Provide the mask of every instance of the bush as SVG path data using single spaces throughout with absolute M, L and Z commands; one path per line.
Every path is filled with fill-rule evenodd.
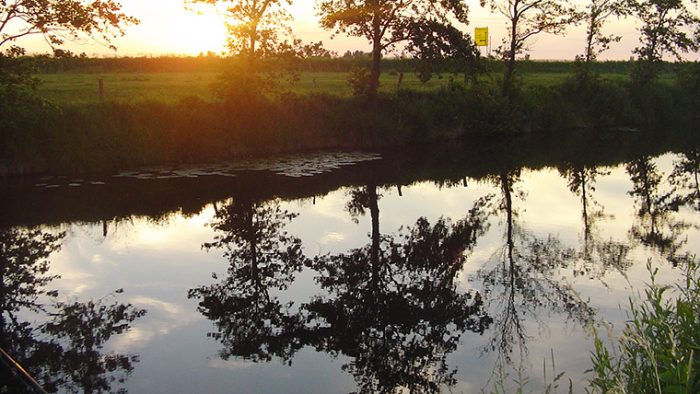
M 355 97 L 362 97 L 367 96 L 370 83 L 370 72 L 367 68 L 358 66 L 353 66 L 348 75 L 347 80 L 352 92 Z

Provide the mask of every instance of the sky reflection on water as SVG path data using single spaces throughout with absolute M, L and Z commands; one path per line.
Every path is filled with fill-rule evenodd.
M 45 286 L 59 291 L 59 300 L 96 300 L 121 288 L 115 299 L 148 312 L 132 321 L 128 330 L 113 334 L 103 349 L 105 354 L 137 354 L 132 371 L 124 382 L 113 382 L 112 391 L 123 387 L 132 392 L 326 392 L 378 391 L 404 386 L 429 391 L 475 392 L 495 382 L 499 370 L 510 374 L 509 383 L 521 366 L 534 392 L 543 384 L 543 369 L 550 369 L 552 352 L 558 372 L 566 372 L 566 388 L 570 377 L 576 392 L 583 392 L 592 344 L 590 325 L 606 321 L 618 328 L 624 323 L 626 299 L 648 280 L 647 260 L 660 268 L 660 281 L 672 282 L 680 276 L 669 260 L 681 261 L 686 252 L 698 253 L 698 223 L 693 197 L 674 204 L 663 198 L 673 188 L 668 178 L 681 156 L 666 154 L 651 160 L 596 168 L 599 173 L 588 180 L 586 218 L 580 190 L 570 183 L 575 168 L 506 169 L 481 178 L 449 182 L 420 181 L 401 185 L 380 183 L 340 187 L 318 195 L 258 200 L 237 195 L 205 205 L 196 213 L 173 212 L 155 217 L 137 215 L 95 223 L 80 221 L 42 226 L 43 231 L 55 234 L 65 230 L 61 249 L 50 256 L 50 274 L 62 276 Z M 646 193 L 629 194 L 640 185 L 632 181 L 642 165 L 661 175 L 653 200 Z M 281 253 L 280 245 L 302 247 L 297 258 Z M 244 224 L 265 222 L 272 227 L 254 234 Z M 251 255 L 250 245 L 256 237 L 271 242 Z M 403 316 L 391 316 L 391 310 L 405 311 Z M 446 257 L 419 257 L 444 252 Z M 676 235 L 674 225 L 686 223 Z M 40 321 L 42 316 L 22 315 Z

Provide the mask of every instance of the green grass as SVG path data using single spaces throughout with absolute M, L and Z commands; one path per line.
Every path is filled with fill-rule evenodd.
M 77 73 L 42 74 L 38 76 L 42 82 L 39 89 L 40 96 L 58 104 L 94 103 L 99 101 L 98 88 L 98 80 L 103 78 L 106 100 L 125 102 L 134 102 L 154 100 L 160 102 L 171 103 L 187 96 L 195 96 L 208 101 L 215 100 L 214 88 L 218 82 L 220 74 L 215 72 L 203 72 L 181 73 L 107 73 L 103 74 Z M 347 72 L 315 72 L 302 74 L 299 80 L 286 86 L 291 91 L 297 93 L 308 93 L 312 92 L 327 93 L 343 97 L 352 94 L 347 82 Z M 402 84 L 403 88 L 421 91 L 433 90 L 448 83 L 448 76 L 437 77 L 424 84 L 417 77 L 414 73 L 406 73 Z M 391 92 L 396 90 L 398 75 L 383 73 L 380 90 L 384 92 Z M 316 79 L 316 89 L 312 82 Z
M 127 102 L 152 100 L 169 103 L 174 102 L 185 96 L 195 96 L 206 100 L 213 99 L 212 84 L 218 79 L 218 73 L 212 72 L 202 72 L 200 73 L 140 73 L 76 74 L 72 73 L 44 74 L 38 76 L 42 83 L 39 88 L 39 96 L 57 104 L 69 104 L 92 103 L 99 101 L 98 86 L 99 79 L 104 79 L 105 99 L 115 101 Z
M 220 73 L 215 72 L 166 73 L 72 73 L 42 74 L 38 76 L 42 81 L 39 92 L 42 97 L 57 104 L 74 104 L 99 102 L 98 89 L 98 79 L 104 79 L 105 99 L 109 101 L 130 102 L 153 101 L 173 103 L 187 96 L 194 96 L 209 101 L 216 100 L 213 90 L 218 81 Z M 342 97 L 346 97 L 352 94 L 347 82 L 347 72 L 306 72 L 301 75 L 298 81 L 286 87 L 294 93 L 308 93 L 312 92 L 327 93 Z M 414 73 L 405 73 L 401 88 L 419 91 L 431 91 L 448 84 L 451 78 L 461 82 L 462 77 L 445 74 L 437 76 L 423 84 Z M 568 74 L 552 72 L 533 72 L 522 74 L 525 85 L 553 86 L 562 82 Z M 380 92 L 396 92 L 399 74 L 384 72 L 381 79 Z M 627 80 L 627 75 L 607 73 L 600 76 L 613 80 Z M 664 76 L 662 80 L 670 80 L 671 76 Z M 312 84 L 315 78 L 317 87 Z

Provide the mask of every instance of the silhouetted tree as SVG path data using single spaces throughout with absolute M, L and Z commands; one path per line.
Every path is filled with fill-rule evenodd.
M 681 0 L 627 0 L 626 5 L 631 15 L 638 19 L 641 24 L 639 28 L 640 36 L 640 46 L 634 49 L 634 53 L 639 57 L 632 74 L 633 81 L 643 85 L 655 80 L 658 76 L 664 55 L 669 54 L 680 60 L 683 53 L 697 50 L 700 43 L 700 18 L 692 12 L 689 6 L 698 4 L 695 0 L 688 2 Z
M 274 355 L 288 361 L 301 344 L 293 340 L 302 323 L 300 316 L 290 311 L 291 304 L 284 305 L 278 298 L 270 294 L 271 290 L 284 290 L 292 283 L 295 274 L 308 262 L 303 254 L 301 240 L 288 234 L 283 227 L 297 215 L 282 210 L 277 202 L 264 203 L 236 200 L 217 211 L 213 225 L 218 234 L 214 242 L 203 244 L 206 249 L 223 249 L 225 258 L 230 262 L 226 277 L 216 284 L 191 289 L 187 297 L 200 299 L 198 311 L 215 323 L 218 331 L 209 335 L 225 345 L 219 355 L 226 360 L 233 356 L 246 358 L 255 361 L 269 361 Z
M 367 94 L 372 101 L 376 96 L 381 72 L 381 58 L 385 53 L 394 49 L 398 44 L 403 43 L 418 57 L 425 59 L 441 56 L 446 51 L 452 51 L 455 45 L 459 46 L 468 39 L 452 25 L 456 22 L 467 23 L 468 8 L 464 2 L 457 0 L 362 0 L 355 1 L 336 0 L 319 0 L 318 9 L 321 19 L 321 26 L 338 34 L 342 33 L 351 36 L 366 38 L 372 44 L 372 68 L 368 79 Z
M 605 24 L 611 17 L 615 16 L 619 17 L 627 14 L 627 10 L 624 3 L 625 0 L 591 0 L 588 4 L 584 15 L 586 23 L 586 45 L 583 57 L 584 62 L 588 66 L 592 62 L 596 60 L 598 55 L 610 48 L 610 44 L 621 41 L 621 36 L 611 35 L 603 33 L 603 28 Z
M 186 4 L 194 5 L 198 4 L 223 5 L 227 19 L 228 39 L 227 44 L 230 54 L 237 58 L 224 77 L 226 88 L 225 95 L 242 94 L 257 96 L 262 92 L 268 92 L 275 89 L 280 78 L 289 77 L 293 80 L 297 79 L 296 61 L 301 57 L 328 56 L 328 51 L 324 50 L 320 42 L 304 46 L 300 40 L 294 38 L 289 24 L 292 18 L 286 7 L 292 5 L 292 0 L 186 0 Z
M 0 3 L 0 108 L 7 106 L 17 108 L 30 98 L 38 81 L 31 76 L 35 71 L 33 65 L 25 60 L 18 62 L 18 58 L 26 53 L 25 48 L 18 43 L 24 38 L 35 35 L 42 35 L 46 43 L 57 53 L 66 53 L 59 48 L 67 39 L 75 40 L 83 36 L 91 37 L 115 49 L 111 44 L 112 39 L 123 34 L 125 26 L 138 23 L 138 20 L 123 13 L 119 2 L 110 0 L 99 0 L 87 2 L 76 0 L 5 0 Z M 0 110 L 0 116 L 5 111 Z
M 514 75 L 517 55 L 526 50 L 525 42 L 539 33 L 561 34 L 571 25 L 579 21 L 581 16 L 568 0 L 480 0 L 482 6 L 489 4 L 492 11 L 504 15 L 507 19 L 508 36 L 504 40 L 504 45 L 498 49 L 505 63 L 503 86 L 503 96 L 510 96 L 512 92 Z
M 23 53 L 24 49 L 14 44 L 19 40 L 30 35 L 43 35 L 47 43 L 53 47 L 63 44 L 67 37 L 77 39 L 83 34 L 99 39 L 106 43 L 110 43 L 112 39 L 123 33 L 125 26 L 139 22 L 136 19 L 121 12 L 121 3 L 114 1 L 105 1 L 99 0 L 87 2 L 76 0 L 46 0 L 42 1 L 24 0 L 7 0 L 0 3 L 0 51 L 6 54 L 10 53 L 16 55 Z M 6 52 L 6 46 L 10 46 L 9 52 Z

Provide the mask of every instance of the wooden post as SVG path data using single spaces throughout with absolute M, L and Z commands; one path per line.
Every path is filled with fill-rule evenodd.
M 100 99 L 104 99 L 104 80 L 99 78 L 98 83 L 99 88 L 98 86 L 99 97 Z
M 402 72 L 400 72 L 399 75 L 399 77 L 397 85 L 397 89 L 398 91 L 401 87 L 402 82 L 404 77 L 404 73 Z
M 312 82 L 314 91 L 317 87 L 317 81 L 316 77 L 313 77 Z

